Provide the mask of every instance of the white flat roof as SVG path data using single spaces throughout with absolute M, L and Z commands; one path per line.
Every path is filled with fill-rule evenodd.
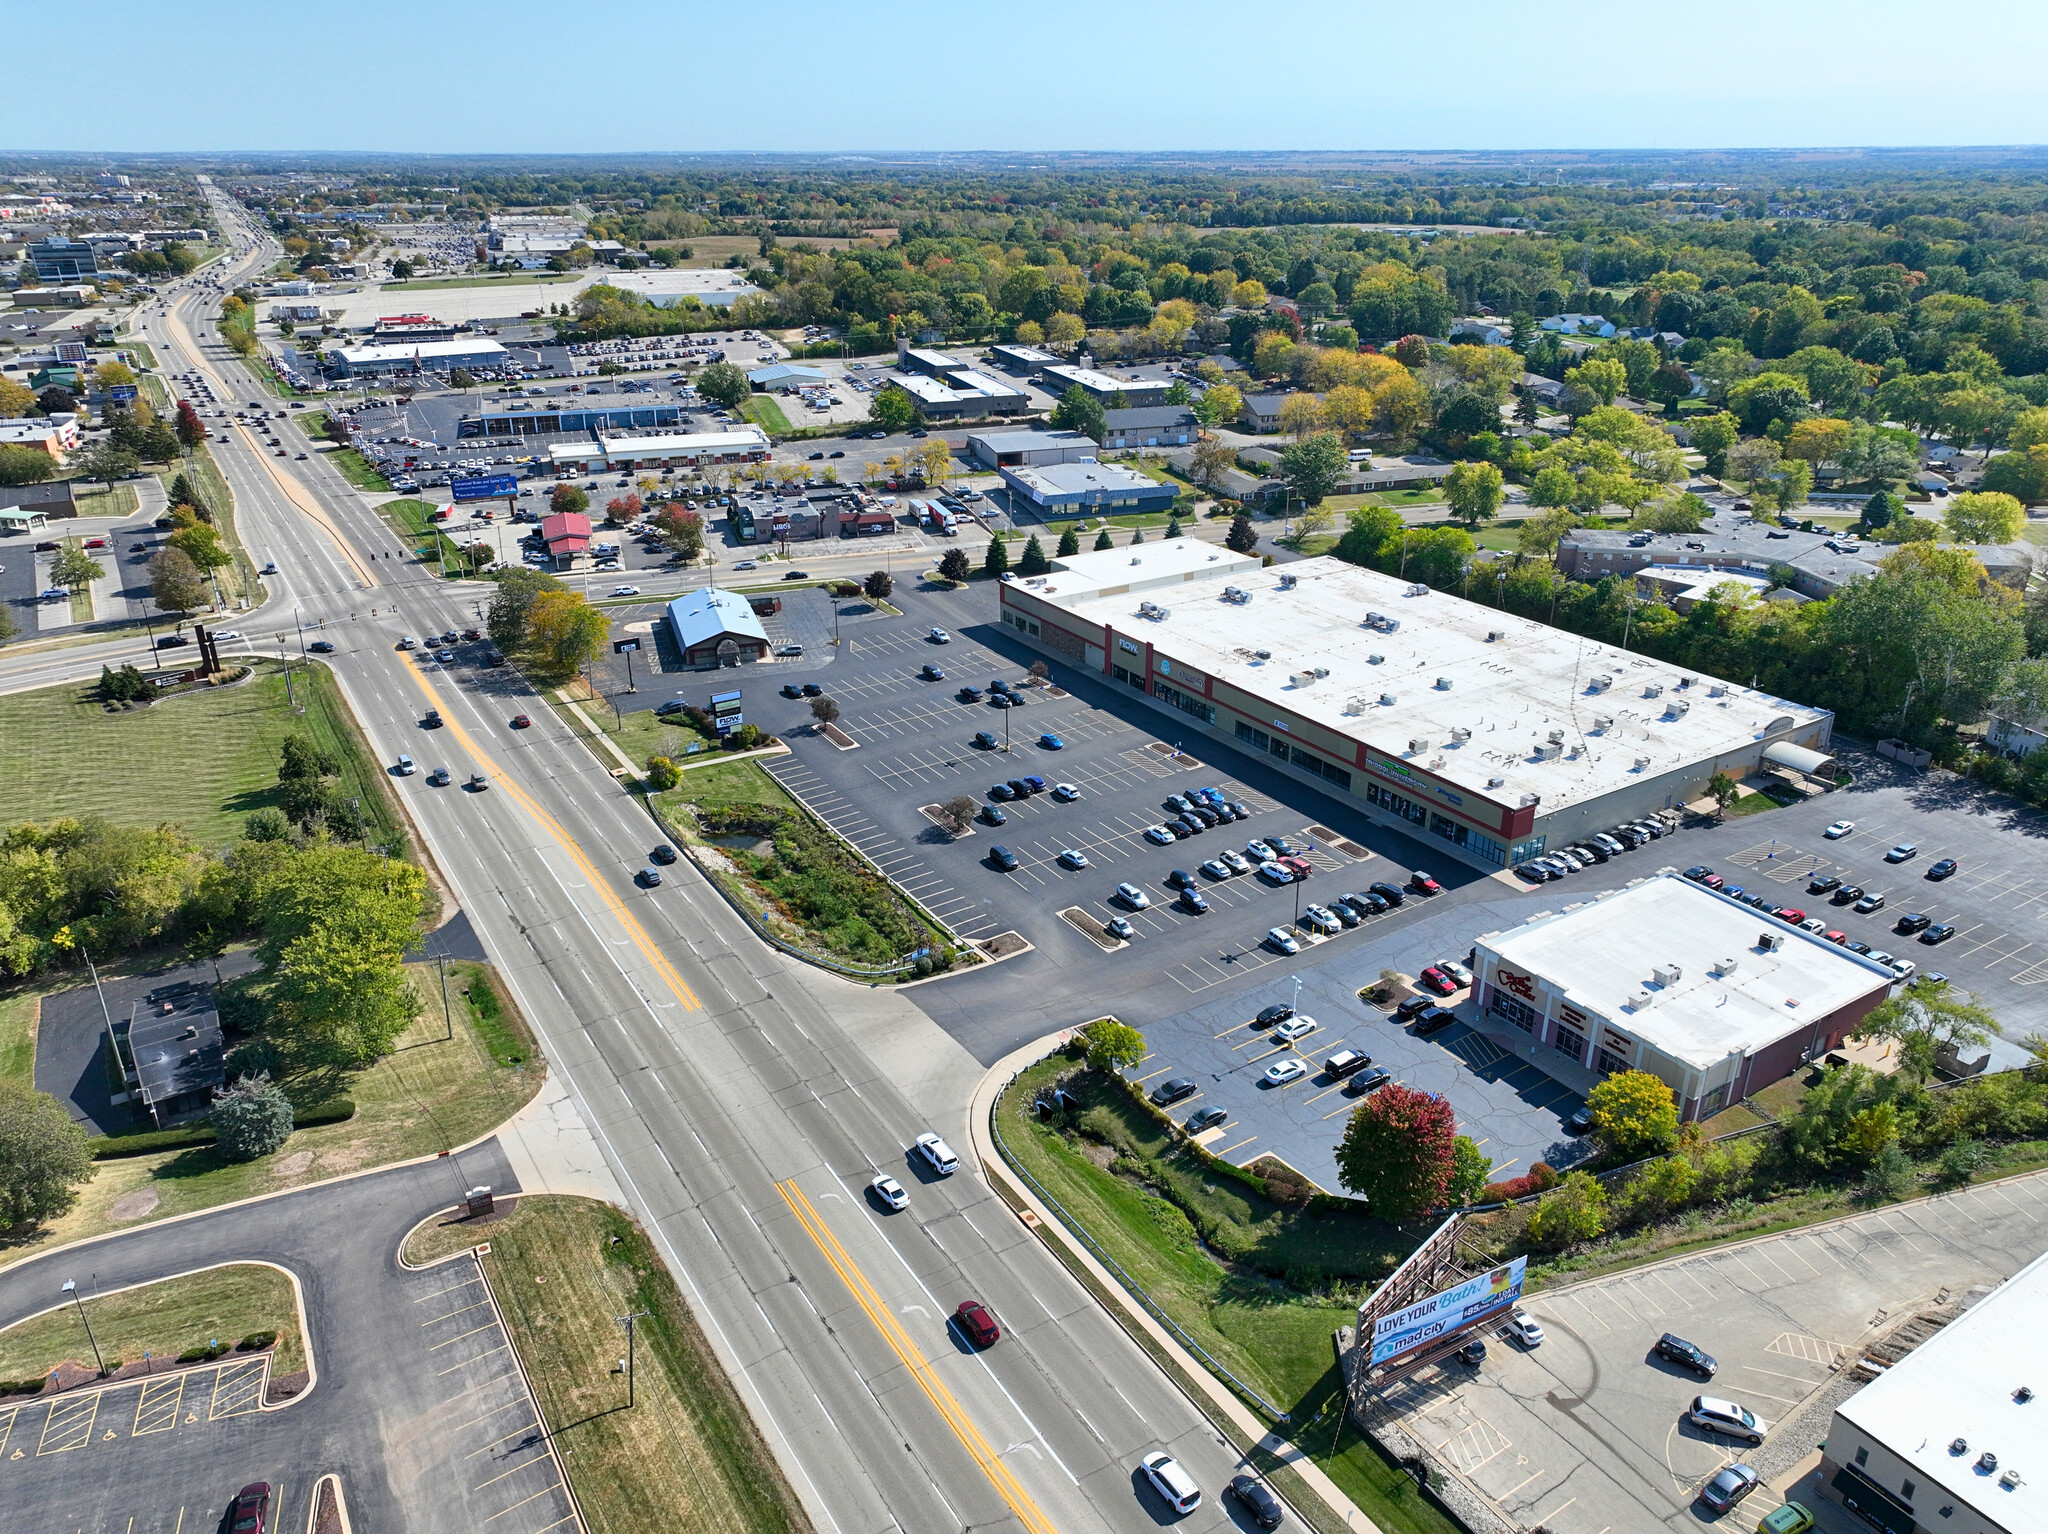
M 1671 872 L 1632 883 L 1572 910 L 1534 919 L 1521 927 L 1479 941 L 1510 969 L 1548 979 L 1581 1008 L 1698 1070 L 1762 1048 L 1895 981 L 1892 971 Z M 1658 966 L 1676 966 L 1680 977 L 1668 987 L 1652 979 Z M 1766 930 L 1784 938 L 1777 951 L 1761 950 L 1756 940 Z M 1637 1010 L 1629 999 L 1646 991 L 1651 1003 Z M 1735 968 L 1718 976 L 1712 970 L 1730 959 Z
M 2037 1471 L 2048 1459 L 2048 1335 L 2041 1316 L 2048 1307 L 2048 1254 L 2034 1259 L 1991 1293 L 1837 1408 L 1838 1414 L 1915 1467 L 1915 1479 L 1936 1482 L 1943 1491 L 2011 1534 L 2048 1532 L 2048 1479 Z M 2010 1491 L 2000 1485 L 1999 1475 L 1976 1472 L 1977 1457 L 1988 1450 L 2003 1468 L 2018 1469 L 2022 1480 Z M 1943 1499 L 1923 1490 L 1912 1499 L 1917 1508 L 1927 1508 Z M 2013 1395 L 2022 1385 L 2031 1389 L 2034 1398 L 2022 1404 Z M 1951 1455 L 1950 1443 L 1961 1437 L 1967 1450 Z M 1922 1528 L 1937 1525 L 1923 1514 Z
M 1709 567 L 1658 564 L 1638 567 L 1631 574 L 1668 585 L 1684 583 L 1685 589 L 1677 593 L 1680 597 L 1700 598 L 1707 595 L 1716 587 L 1727 585 L 1738 587 L 1758 596 L 1771 588 L 1771 581 L 1766 577 L 1737 570 L 1716 569 Z
M 1151 388 L 1159 385 L 1148 383 L 1129 384 L 1102 372 L 1070 365 L 1058 365 L 1045 368 L 1045 373 L 1050 377 L 1055 377 L 1070 383 L 1078 383 L 1091 390 L 1106 392 L 1124 391 L 1133 388 Z
M 955 368 L 949 375 L 954 384 L 964 391 L 999 398 L 1009 397 L 1024 398 L 1024 391 L 1007 382 L 1001 381 L 989 375 L 967 368 Z
M 476 339 L 426 342 L 408 342 L 400 344 L 355 346 L 332 348 L 331 353 L 351 365 L 380 362 L 410 360 L 415 357 L 428 362 L 446 358 L 506 357 L 505 349 L 495 341 Z
M 889 379 L 889 382 L 922 401 L 933 404 L 958 402 L 962 397 L 960 393 L 936 379 L 923 375 L 908 375 Z
M 1159 489 L 1159 481 L 1118 465 L 1088 459 L 1071 463 L 1008 467 L 1001 471 L 1004 477 L 1034 491 L 1047 495 L 1096 490 L 1108 491 L 1141 488 Z
M 696 453 L 767 448 L 769 440 L 758 427 L 749 426 L 731 431 L 710 433 L 636 435 L 599 433 L 598 439 L 606 456 L 676 456 Z
M 1478 797 L 1519 808 L 1524 794 L 1540 796 L 1539 816 L 1662 773 L 1740 751 L 1767 735 L 1828 722 L 1828 714 L 1694 672 L 1325 556 L 1239 575 L 1189 583 L 1177 593 L 1166 619 L 1143 618 L 1130 596 L 1096 594 L 1127 579 L 1121 550 L 1065 558 L 1044 599 L 1088 622 L 1112 625 L 1244 692 L 1420 767 Z M 1565 732 L 1561 754 L 1546 761 L 1535 756 L 1553 728 Z M 1394 633 L 1365 627 L 1368 612 L 1399 623 Z M 1221 599 L 1226 584 L 1251 593 L 1243 606 Z M 1291 677 L 1317 667 L 1329 674 L 1301 687 Z M 1462 743 L 1450 738 L 1453 727 L 1472 732 Z M 1411 753 L 1410 740 L 1427 740 L 1427 748 Z

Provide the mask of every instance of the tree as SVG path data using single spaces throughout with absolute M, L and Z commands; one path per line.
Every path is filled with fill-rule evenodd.
M 34 392 L 22 384 L 12 379 L 0 378 L 0 418 L 16 418 L 25 417 L 38 408 Z
M 1676 1143 L 1678 1132 L 1677 1104 L 1671 1089 L 1655 1075 L 1630 1069 L 1607 1076 L 1589 1092 L 1587 1105 L 1592 1117 L 1594 1132 L 1607 1152 L 1624 1160 L 1634 1160 L 1668 1151 Z
M 657 538 L 670 552 L 673 557 L 687 564 L 694 564 L 702 556 L 704 545 L 704 524 L 702 516 L 678 503 L 671 503 L 658 508 L 651 521 L 651 528 Z
M 877 570 L 870 573 L 863 581 L 863 592 L 871 601 L 886 601 L 893 592 L 893 576 L 888 570 Z
M 1767 371 L 1743 380 L 1728 390 L 1727 405 L 1746 431 L 1762 435 L 1774 422 L 1795 423 L 1804 418 L 1809 412 L 1807 385 L 1803 379 L 1783 372 Z
M 528 648 L 552 670 L 561 674 L 571 673 L 597 656 L 609 638 L 609 624 L 604 612 L 592 607 L 581 593 L 558 589 L 543 592 L 534 599 L 528 617 Z
M 1726 471 L 1726 454 L 1739 438 L 1739 424 L 1733 415 L 1725 411 L 1714 415 L 1694 417 L 1687 429 L 1692 447 L 1703 454 L 1707 473 L 1717 477 Z
M 1078 383 L 1066 391 L 1050 415 L 1049 422 L 1054 429 L 1077 431 L 1100 443 L 1106 435 L 1106 412 L 1103 406 Z
M 267 1073 L 259 1072 L 216 1090 L 209 1115 L 220 1156 L 231 1162 L 246 1162 L 274 1152 L 284 1144 L 294 1128 L 294 1109 L 288 1096 L 271 1082 Z
M 998 578 L 1009 569 L 1009 558 L 1006 547 L 1000 536 L 992 536 L 986 551 L 982 566 L 983 573 L 990 578 Z
M 1233 518 L 1225 538 L 1225 546 L 1234 552 L 1249 554 L 1255 550 L 1258 542 L 1258 532 L 1250 517 L 1239 512 Z
M 1708 795 L 1715 800 L 1717 819 L 1724 818 L 1727 810 L 1743 793 L 1738 781 L 1728 773 L 1716 770 L 1710 778 L 1708 785 Z
M 1554 1249 L 1599 1236 L 1606 1228 L 1608 1201 L 1605 1189 L 1589 1172 L 1573 1171 L 1561 1183 L 1543 1194 L 1529 1220 L 1528 1233 L 1531 1240 L 1543 1248 Z
M 1299 441 L 1323 429 L 1327 421 L 1322 402 L 1312 394 L 1297 393 L 1289 396 L 1282 402 L 1279 414 L 1279 429 L 1282 434 L 1290 436 Z
M 1468 1205 L 1477 1199 L 1487 1185 L 1493 1163 L 1468 1136 L 1458 1135 L 1453 1141 L 1453 1167 L 1445 1193 L 1445 1203 L 1450 1206 Z
M 182 613 L 196 611 L 207 605 L 207 594 L 203 576 L 191 559 L 179 549 L 167 548 L 152 558 L 149 564 L 153 601 L 161 611 Z
M 0 486 L 16 486 L 42 483 L 54 478 L 57 468 L 55 460 L 48 454 L 39 449 L 17 444 L 0 444 Z
M 493 644 L 503 651 L 524 650 L 529 639 L 531 617 L 535 602 L 544 594 L 565 590 L 560 581 L 545 572 L 509 567 L 495 574 L 496 589 L 486 614 L 486 628 Z
M 66 1212 L 76 1200 L 78 1187 L 92 1178 L 93 1165 L 84 1128 L 73 1123 L 65 1107 L 54 1097 L 0 1077 L 0 1233 L 34 1226 Z
M 1076 1037 L 1083 1045 L 1088 1063 L 1092 1068 L 1106 1073 L 1119 1072 L 1136 1064 L 1145 1057 L 1145 1044 L 1141 1031 L 1110 1018 L 1096 1019 L 1078 1031 Z
M 209 523 L 196 522 L 172 532 L 166 540 L 167 549 L 183 553 L 197 569 L 207 573 L 233 564 L 233 556 L 220 540 L 217 530 Z
M 1630 529 L 1663 533 L 1696 533 L 1711 510 L 1699 496 L 1688 492 L 1675 495 L 1666 495 L 1640 505 L 1632 516 L 1628 525 Z
M 1453 515 L 1475 529 L 1481 520 L 1492 520 L 1503 500 L 1503 477 L 1498 467 L 1486 462 L 1463 462 L 1454 466 L 1445 479 L 1445 494 Z
M 177 410 L 176 434 L 186 453 L 190 453 L 206 440 L 206 428 L 189 401 L 179 400 Z
M 1070 312 L 1063 311 L 1052 314 L 1045 324 L 1044 339 L 1046 344 L 1056 348 L 1070 348 L 1085 338 L 1086 326 L 1079 316 Z
M 939 566 L 939 574 L 946 580 L 958 583 L 968 580 L 971 574 L 971 563 L 964 549 L 956 547 L 947 550 L 942 557 Z
M 840 707 L 835 700 L 828 696 L 821 696 L 811 700 L 809 711 L 820 731 L 834 724 L 841 715 Z
M 139 461 L 136 454 L 115 446 L 110 442 L 100 442 L 83 451 L 73 462 L 73 466 L 82 478 L 101 482 L 111 488 L 114 482 L 134 475 L 139 469 Z
M 733 364 L 720 362 L 708 365 L 699 372 L 696 379 L 696 387 L 699 394 L 730 410 L 737 410 L 748 398 L 752 391 L 750 382 L 745 372 Z
M 910 395 L 898 385 L 892 383 L 883 386 L 872 398 L 868 420 L 874 428 L 892 432 L 906 430 L 915 425 L 918 419 L 916 406 Z
M 1235 449 L 1211 434 L 1203 433 L 1198 438 L 1192 453 L 1191 471 L 1194 482 L 1213 492 L 1219 491 L 1227 474 L 1234 469 L 1236 461 Z
M 1024 576 L 1039 576 L 1049 573 L 1051 566 L 1043 551 L 1039 538 L 1034 534 L 1027 541 L 1017 566 L 1017 572 Z
M 1348 466 L 1348 459 L 1340 438 L 1333 432 L 1320 432 L 1285 448 L 1280 455 L 1280 469 L 1292 495 L 1310 506 L 1318 506 L 1334 489 Z
M 648 758 L 646 780 L 648 787 L 655 792 L 665 792 L 679 785 L 682 775 L 681 770 L 672 757 L 654 753 Z
M 1169 514 L 1169 520 L 1163 535 L 1168 541 L 1180 538 L 1183 534 L 1183 528 L 1178 511 Z
M 644 506 L 639 496 L 630 492 L 625 496 L 613 498 L 607 502 L 605 522 L 615 525 L 625 523 L 640 515 Z
M 1078 533 L 1075 525 L 1070 524 L 1062 530 L 1055 557 L 1065 557 L 1080 553 Z
M 1868 1014 L 1858 1030 L 1864 1037 L 1890 1041 L 1898 1044 L 1902 1072 L 1921 1082 L 1933 1073 L 1937 1054 L 1945 1047 L 1961 1049 L 1982 1044 L 2003 1031 L 1993 1014 L 1965 993 L 1957 993 L 1950 984 L 1923 983 L 1880 1004 Z
M 1950 497 L 1944 512 L 1944 523 L 1951 538 L 1960 543 L 1985 544 L 2006 544 L 2018 539 L 2025 525 L 2025 512 L 2020 502 L 2010 494 L 1994 491 L 1967 492 Z
M 1863 507 L 1860 520 L 1865 529 L 1876 531 L 1886 527 L 1903 508 L 1902 500 L 1892 492 L 1878 491 L 1872 495 Z
M 108 361 L 97 366 L 94 371 L 94 387 L 103 392 L 118 387 L 133 387 L 137 382 L 135 373 L 124 363 L 117 361 Z
M 1566 372 L 1564 380 L 1567 386 L 1582 389 L 1600 405 L 1611 405 L 1627 386 L 1628 378 L 1626 367 L 1619 361 L 1602 357 L 1593 357 Z
M 1104 551 L 1115 547 L 1109 526 L 1105 523 L 1101 528 L 1092 547 L 1093 551 Z
M 1984 491 L 2005 493 L 2024 503 L 2037 504 L 2048 500 L 2048 443 L 2036 443 L 2022 450 L 2009 451 L 1992 458 L 1983 471 L 1981 484 Z
M 1229 424 L 1237 419 L 1243 408 L 1243 395 L 1237 387 L 1228 383 L 1217 383 L 1209 388 L 1194 407 L 1198 422 L 1205 427 Z
M 1783 451 L 1786 456 L 1804 459 L 1813 464 L 1840 463 L 1855 437 L 1852 423 L 1846 420 L 1824 417 L 1813 417 L 1794 423 L 1784 436 Z
M 1367 1199 L 1377 1216 L 1396 1223 L 1444 1204 L 1456 1163 L 1454 1113 L 1445 1098 L 1392 1083 L 1367 1097 L 1352 1113 L 1335 1155 L 1340 1181 L 1349 1190 Z
M 582 514 L 587 512 L 590 503 L 588 495 L 580 488 L 567 482 L 556 483 L 550 493 L 549 506 L 552 514 Z
M 49 575 L 54 584 L 64 586 L 75 593 L 88 587 L 106 576 L 106 568 L 83 549 L 67 546 L 60 553 L 50 568 Z
M 1399 513 L 1387 507 L 1367 506 L 1348 512 L 1349 527 L 1332 550 L 1335 557 L 1362 567 L 1373 568 L 1385 544 L 1401 536 L 1404 525 Z
M 940 817 L 949 831 L 956 836 L 966 832 L 978 810 L 977 802 L 971 795 L 959 794 L 948 799 L 938 807 Z

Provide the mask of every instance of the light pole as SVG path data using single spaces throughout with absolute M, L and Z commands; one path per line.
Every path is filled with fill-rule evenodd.
M 635 1357 L 635 1324 L 638 1319 L 646 1317 L 650 1312 L 643 1310 L 614 1318 L 625 1326 L 628 1340 L 628 1352 L 625 1362 L 625 1370 L 628 1382 L 628 1410 L 634 1406 Z
M 94 1352 L 98 1375 L 104 1376 L 107 1372 L 96 1342 L 75 1281 L 67 1279 L 61 1286 L 62 1292 L 72 1298 L 84 1325 L 88 1340 Z

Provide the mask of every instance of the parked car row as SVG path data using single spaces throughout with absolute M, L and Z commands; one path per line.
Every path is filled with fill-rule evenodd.
M 1663 810 L 1643 819 L 1589 837 L 1582 842 L 1537 856 L 1516 865 L 1514 871 L 1530 883 L 1538 884 L 1557 879 L 1595 864 L 1603 864 L 1627 851 L 1634 850 L 1674 832 L 1681 821 L 1676 811 Z
M 1803 908 L 1779 904 L 1775 899 L 1729 883 L 1710 866 L 1696 865 L 1684 871 L 1683 877 L 1750 907 L 1767 916 L 1796 927 L 1890 968 L 1900 980 L 1911 981 L 1917 972 L 1916 963 L 1852 938 L 1846 931 L 1830 927 L 1825 919 L 1808 915 Z M 1830 896 L 1831 903 L 1860 915 L 1872 915 L 1886 906 L 1887 895 L 1844 882 L 1834 875 L 1816 875 L 1808 884 L 1808 894 Z M 1910 912 L 1899 917 L 1894 930 L 1905 936 L 1918 934 L 1922 943 L 1935 947 L 1954 935 L 1956 930 L 1952 924 L 1935 923 L 1924 913 Z M 1930 974 L 1924 978 L 1931 983 L 1946 983 L 1946 975 Z

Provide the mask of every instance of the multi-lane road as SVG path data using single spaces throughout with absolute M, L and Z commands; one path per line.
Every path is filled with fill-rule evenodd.
M 1191 1528 L 1229 1527 L 1221 1493 L 1238 1456 L 967 1166 L 948 1180 L 919 1175 L 906 1150 L 929 1127 L 964 1146 L 976 1063 L 902 996 L 853 986 L 769 952 L 685 864 L 655 891 L 633 883 L 656 833 L 643 811 L 547 710 L 524 702 L 510 673 L 442 670 L 393 649 L 397 636 L 471 625 L 478 593 L 437 581 L 406 561 L 377 557 L 394 542 L 370 506 L 321 461 L 279 460 L 239 427 L 216 450 L 246 547 L 279 565 L 263 606 L 236 620 L 259 653 L 303 622 L 323 625 L 341 688 L 383 760 L 405 751 L 492 781 L 484 793 L 400 783 L 420 837 L 567 1081 L 638 1215 L 656 1237 L 820 1529 L 846 1532 L 1017 1524 L 1029 1530 L 1153 1530 L 1165 1512 L 1134 1475 L 1140 1455 L 1164 1446 L 1191 1468 L 1207 1494 Z M 213 293 L 188 282 L 138 320 L 166 372 L 205 371 L 222 401 L 264 397 L 212 329 Z M 0 661 L 0 688 L 92 675 L 105 659 L 143 654 L 142 642 L 126 638 Z M 987 1354 L 972 1353 L 947 1318 L 970 1295 L 996 1310 L 1006 1334 Z M 278 248 L 222 199 L 223 227 L 235 232 L 230 278 L 269 264 Z M 890 1216 L 862 1190 L 878 1169 L 911 1187 L 910 1209 Z M 426 753 L 419 719 L 431 707 L 447 722 Z M 506 721 L 524 706 L 536 724 L 515 734 Z

